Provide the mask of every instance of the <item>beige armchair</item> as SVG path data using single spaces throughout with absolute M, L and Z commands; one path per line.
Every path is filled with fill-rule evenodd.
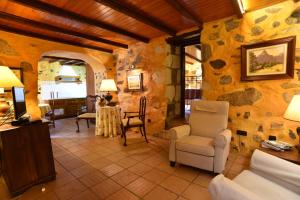
M 184 125 L 170 129 L 170 143 L 169 158 L 171 166 L 175 166 L 175 162 L 211 171 L 215 173 L 220 173 L 224 170 L 226 161 L 230 150 L 231 131 L 227 129 L 229 104 L 228 102 L 220 101 L 212 101 L 200 100 L 191 102 L 191 112 L 189 125 Z

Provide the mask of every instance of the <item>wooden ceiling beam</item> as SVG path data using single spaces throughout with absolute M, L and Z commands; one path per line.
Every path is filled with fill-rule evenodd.
M 236 15 L 237 15 L 238 18 L 242 18 L 244 13 L 242 13 L 242 12 L 239 5 L 238 1 L 241 1 L 239 0 L 231 0 L 232 2 L 233 7 Z
M 190 58 L 200 63 L 202 63 L 202 61 L 196 57 L 186 52 L 185 55 Z
M 71 41 L 63 39 L 50 36 L 48 36 L 41 34 L 24 30 L 22 30 L 4 25 L 0 25 L 0 30 L 13 33 L 31 37 L 37 38 L 50 41 L 66 44 L 81 47 L 105 52 L 110 53 L 114 52 L 113 51 L 113 50 L 101 47 L 89 45 L 87 45 Z
M 71 61 L 82 62 L 86 62 L 80 59 L 76 59 L 63 57 L 53 56 L 43 56 L 42 59 L 48 60 L 63 61 Z
M 34 9 L 54 15 L 59 16 L 64 18 L 93 26 L 113 32 L 119 34 L 124 35 L 133 39 L 147 43 L 148 41 L 149 43 L 149 38 L 137 34 L 115 26 L 99 20 L 92 19 L 82 15 L 63 9 L 45 2 L 33 0 L 8 0 L 14 2 L 15 2 Z
M 162 22 L 162 21 L 155 18 L 145 12 L 137 7 L 133 5 L 130 5 L 118 0 L 94 0 L 97 2 L 111 8 L 112 9 L 124 14 L 137 20 L 154 28 L 158 30 L 166 33 L 173 36 L 176 35 L 176 30 L 175 30 Z
M 191 11 L 178 0 L 165 0 L 165 1 L 182 15 L 187 18 L 191 20 L 193 23 L 202 28 L 203 22 Z
M 33 27 L 35 27 L 43 29 L 49 31 L 51 31 L 77 37 L 84 38 L 93 41 L 107 44 L 123 48 L 128 48 L 128 45 L 98 37 L 86 34 L 71 30 L 67 29 L 40 22 L 31 20 L 29 19 L 18 16 L 0 11 L 0 18 L 16 22 L 29 25 Z

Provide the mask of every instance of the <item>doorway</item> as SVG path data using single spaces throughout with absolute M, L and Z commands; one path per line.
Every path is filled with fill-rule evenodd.
M 184 70 L 185 76 L 185 84 L 184 101 L 185 105 L 184 108 L 185 118 L 189 118 L 188 117 L 190 113 L 190 106 L 192 101 L 201 99 L 202 95 L 202 73 L 201 52 L 201 46 L 198 44 L 194 45 L 191 45 L 184 47 L 185 59 L 184 67 L 185 71 Z

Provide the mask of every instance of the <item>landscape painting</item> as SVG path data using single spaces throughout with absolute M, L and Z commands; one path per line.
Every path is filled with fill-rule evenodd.
M 292 78 L 294 73 L 293 74 L 295 51 L 295 41 L 294 37 L 289 37 L 255 44 L 242 46 L 242 75 L 241 77 L 242 81 L 255 80 L 280 79 L 281 78 Z

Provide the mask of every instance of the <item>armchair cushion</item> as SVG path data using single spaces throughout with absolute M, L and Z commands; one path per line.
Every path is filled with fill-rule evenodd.
M 215 137 L 214 141 L 214 145 L 221 148 L 225 148 L 227 144 L 228 145 L 230 143 L 231 139 L 231 131 L 227 129 L 223 131 L 220 134 Z
M 196 154 L 198 154 L 206 156 L 214 156 L 214 152 L 213 139 L 211 138 L 196 136 L 184 136 L 177 141 L 176 145 L 176 149 L 182 151 L 191 153 Z
M 200 100 L 198 101 L 192 101 L 191 106 L 190 127 L 191 125 L 191 135 L 199 135 L 199 136 L 215 138 L 220 132 L 227 128 L 228 118 L 229 103 L 224 101 L 212 101 Z
M 140 118 L 135 117 L 133 118 L 128 118 L 122 119 L 122 122 L 123 126 L 126 126 L 128 122 L 129 119 L 129 126 L 138 125 L 142 125 L 143 124 L 142 120 L 138 119 Z
M 190 134 L 190 126 L 188 125 L 183 125 L 181 126 L 175 127 L 169 130 L 170 139 L 175 140 L 176 140 L 184 136 L 186 136 Z

